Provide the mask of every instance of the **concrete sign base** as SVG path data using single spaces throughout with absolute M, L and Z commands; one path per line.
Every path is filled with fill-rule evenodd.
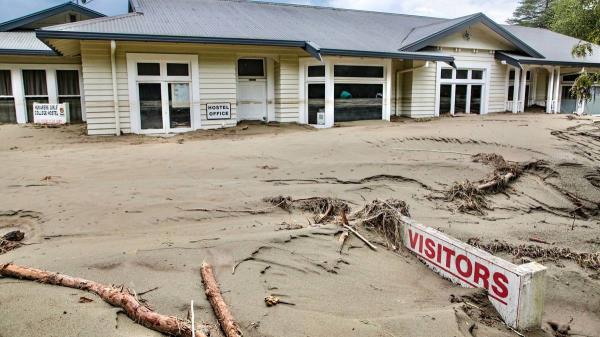
M 469 288 L 484 288 L 488 291 L 490 300 L 507 325 L 518 330 L 524 330 L 541 327 L 544 301 L 546 267 L 534 262 L 522 265 L 516 265 L 444 234 L 434 229 L 417 223 L 408 217 L 403 217 L 403 244 L 434 271 L 453 282 Z

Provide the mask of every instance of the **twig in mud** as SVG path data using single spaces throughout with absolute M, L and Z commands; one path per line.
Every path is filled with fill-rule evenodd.
M 149 293 L 159 289 L 159 287 L 155 287 L 153 288 L 136 294 L 139 296 L 141 296 Z
M 313 219 L 316 224 L 327 222 L 333 218 L 335 214 L 338 214 L 342 211 L 348 212 L 351 208 L 346 201 L 337 198 L 321 197 L 316 197 L 300 199 L 295 200 L 290 197 L 278 196 L 262 199 L 264 201 L 289 212 L 293 209 L 297 209 L 314 214 L 315 218 Z
M 0 266 L 0 276 L 22 279 L 82 290 L 91 292 L 97 295 L 110 305 L 123 309 L 124 313 L 135 322 L 153 330 L 169 335 L 191 337 L 192 331 L 189 323 L 180 319 L 175 317 L 158 314 L 139 302 L 131 292 L 123 287 L 119 288 L 84 279 L 17 265 L 9 263 Z M 205 337 L 203 331 L 197 330 L 194 334 L 199 337 Z
M 539 243 L 546 244 L 550 244 L 550 243 L 546 241 L 535 237 L 531 237 L 530 239 L 529 237 L 529 241 Z
M 357 231 L 353 228 L 349 226 L 344 224 L 344 228 L 345 228 L 351 232 L 355 235 L 362 241 L 370 248 L 375 251 L 377 251 L 377 248 L 369 241 Z
M 410 152 L 429 152 L 436 153 L 453 154 L 467 156 L 473 156 L 473 154 L 472 153 L 468 153 L 452 151 L 437 150 L 423 149 L 400 148 L 393 148 L 393 150 L 396 150 Z
M 585 252 L 584 253 L 571 251 L 569 248 L 561 248 L 555 247 L 547 248 L 535 245 L 512 245 L 506 242 L 495 241 L 490 243 L 483 243 L 477 238 L 471 238 L 466 242 L 470 245 L 487 251 L 493 254 L 501 252 L 508 253 L 517 258 L 526 257 L 536 259 L 541 259 L 553 261 L 564 260 L 571 260 L 575 262 L 582 268 L 588 268 L 596 271 L 600 269 L 600 252 L 593 253 Z

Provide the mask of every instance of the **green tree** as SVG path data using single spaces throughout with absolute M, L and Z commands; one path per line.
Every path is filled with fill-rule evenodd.
M 543 28 L 548 28 L 552 17 L 552 3 L 556 0 L 520 0 L 519 5 L 515 10 L 512 17 L 507 22 L 510 24 L 514 24 L 523 26 Z
M 552 7 L 553 14 L 550 28 L 555 31 L 563 34 L 575 37 L 581 40 L 577 45 L 573 46 L 572 53 L 574 56 L 582 58 L 591 54 L 595 51 L 591 43 L 600 44 L 600 0 L 554 0 Z M 600 83 L 600 73 L 590 73 L 583 71 L 571 89 L 571 94 L 581 100 L 586 101 L 591 99 L 591 89 L 593 85 Z

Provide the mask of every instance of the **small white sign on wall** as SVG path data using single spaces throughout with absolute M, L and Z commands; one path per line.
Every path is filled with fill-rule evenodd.
M 36 124 L 65 124 L 69 122 L 69 108 L 68 103 L 59 104 L 37 103 L 33 103 L 33 122 Z
M 206 103 L 207 119 L 210 120 L 218 120 L 231 119 L 231 103 Z

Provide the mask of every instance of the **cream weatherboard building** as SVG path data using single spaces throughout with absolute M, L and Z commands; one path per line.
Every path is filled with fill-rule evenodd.
M 370 119 L 390 120 L 391 116 L 426 117 L 458 113 L 483 114 L 508 111 L 518 113 L 533 108 L 548 113 L 586 112 L 600 115 L 600 105 L 595 100 L 581 104 L 569 96 L 568 88 L 581 70 L 600 68 L 600 47 L 594 46 L 594 55 L 579 59 L 571 56 L 571 49 L 579 40 L 546 30 L 498 24 L 480 13 L 454 19 L 448 19 L 308 6 L 232 0 L 130 0 L 128 14 L 109 17 L 69 3 L 0 25 L 0 122 L 30 123 L 32 102 L 69 102 L 72 121 L 85 120 L 89 134 L 166 133 L 234 126 L 240 120 L 260 120 L 270 122 L 294 122 L 329 128 L 336 122 Z

